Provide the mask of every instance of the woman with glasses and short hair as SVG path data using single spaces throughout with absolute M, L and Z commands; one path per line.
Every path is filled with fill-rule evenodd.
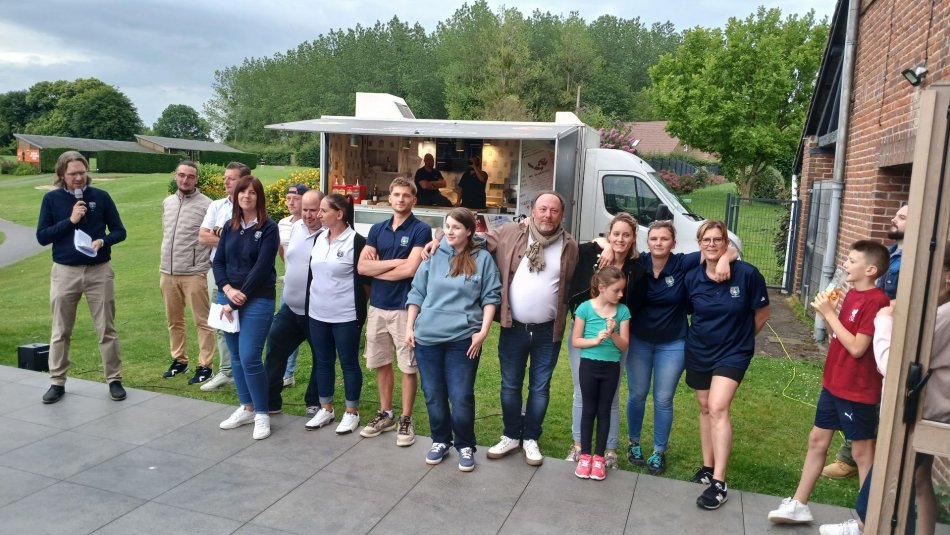
M 718 509 L 727 499 L 726 470 L 732 447 L 732 427 L 729 414 L 731 403 L 751 361 L 755 346 L 755 337 L 769 318 L 769 299 L 764 278 L 754 266 L 739 260 L 732 261 L 730 280 L 720 281 L 716 277 L 717 264 L 728 248 L 728 234 L 724 222 L 708 220 L 699 227 L 697 237 L 704 259 L 703 264 L 687 273 L 684 281 L 688 297 L 687 310 L 691 315 L 685 345 L 686 384 L 695 390 L 700 411 L 699 419 L 703 458 L 703 465 L 694 477 L 694 481 L 708 482 L 709 486 L 697 499 L 697 506 L 706 509 Z

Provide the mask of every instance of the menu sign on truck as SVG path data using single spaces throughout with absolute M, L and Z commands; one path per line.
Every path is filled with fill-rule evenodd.
M 529 215 L 531 211 L 531 204 L 534 198 L 542 192 L 552 190 L 554 185 L 555 157 L 555 142 L 551 140 L 523 140 L 521 148 L 521 163 L 517 211 L 517 215 Z

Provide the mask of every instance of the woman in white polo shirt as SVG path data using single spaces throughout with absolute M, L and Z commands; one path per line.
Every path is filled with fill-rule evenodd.
M 319 429 L 335 420 L 334 406 L 335 362 L 338 353 L 344 381 L 346 411 L 336 429 L 336 434 L 348 434 L 359 427 L 358 407 L 362 388 L 362 373 L 358 357 L 360 333 L 366 317 L 369 280 L 359 275 L 355 266 L 366 241 L 352 229 L 353 207 L 343 195 L 331 194 L 321 201 L 320 213 L 326 230 L 317 238 L 312 252 L 310 266 L 310 283 L 307 307 L 310 325 L 310 340 L 316 371 L 316 385 L 311 385 L 318 393 L 321 409 L 305 424 L 308 430 Z

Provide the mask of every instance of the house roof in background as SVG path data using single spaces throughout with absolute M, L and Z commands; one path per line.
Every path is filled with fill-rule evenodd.
M 203 150 L 210 151 L 233 152 L 237 153 L 241 151 L 224 144 L 215 142 L 191 140 L 154 136 L 135 134 L 136 139 L 147 141 L 163 147 L 167 149 L 180 150 L 195 150 L 199 151 Z
M 641 140 L 637 147 L 638 154 L 673 154 L 678 149 L 683 152 L 680 140 L 666 131 L 667 121 L 646 121 L 630 123 L 635 137 Z M 719 160 L 716 155 L 708 153 L 696 149 L 692 149 L 687 152 L 704 159 Z
M 77 150 L 83 152 L 96 152 L 102 150 L 109 150 L 129 152 L 138 152 L 153 153 L 157 152 L 136 142 L 92 139 L 26 134 L 14 134 L 15 137 L 41 149 L 64 148 Z

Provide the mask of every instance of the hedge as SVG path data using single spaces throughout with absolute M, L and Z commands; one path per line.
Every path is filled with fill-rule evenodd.
M 97 152 L 97 167 L 99 172 L 157 173 L 174 171 L 182 157 L 178 155 L 155 153 L 112 151 L 106 150 Z
M 198 157 L 198 161 L 202 163 L 207 163 L 225 165 L 233 161 L 241 162 L 247 165 L 252 169 L 256 169 L 258 162 L 258 155 L 253 153 L 239 152 L 209 151 L 200 151 Z
M 49 149 L 40 149 L 40 171 L 44 173 L 55 173 L 55 169 L 56 163 L 60 155 L 68 151 L 76 150 L 69 148 L 49 148 Z

